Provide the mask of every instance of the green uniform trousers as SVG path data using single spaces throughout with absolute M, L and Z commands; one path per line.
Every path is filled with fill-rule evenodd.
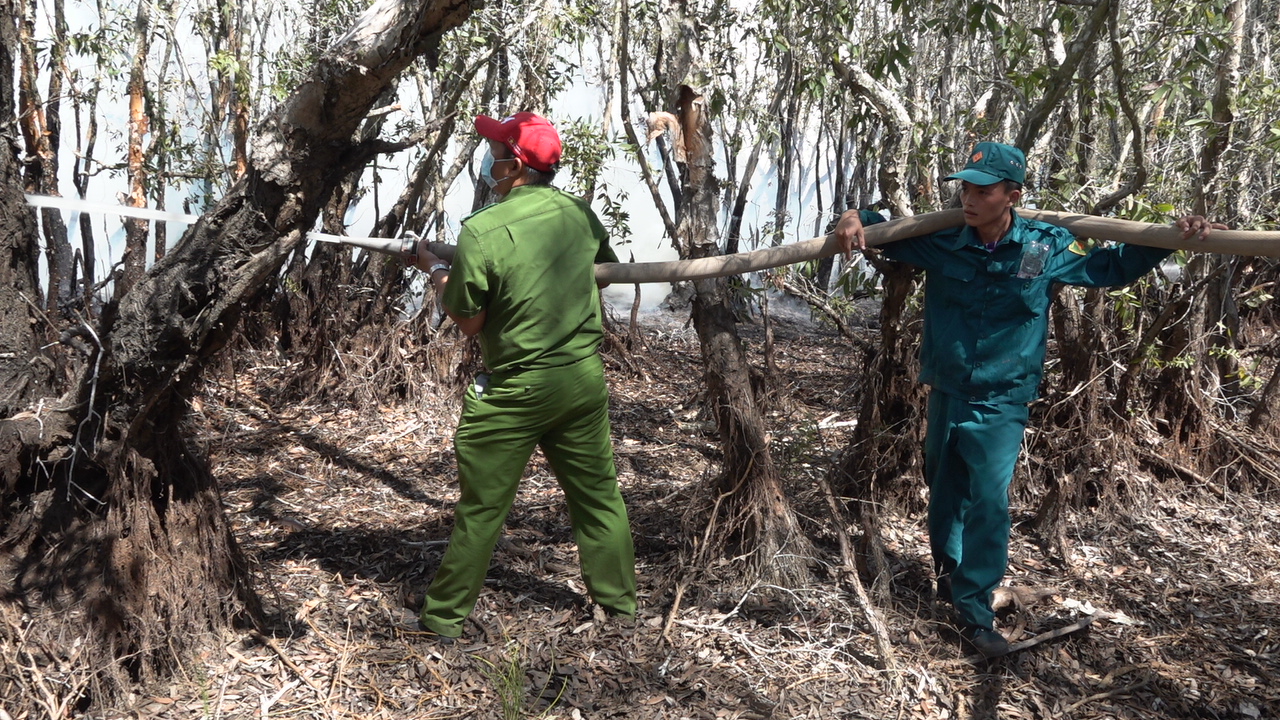
M 1029 415 L 1026 404 L 978 404 L 934 389 L 929 395 L 925 453 L 925 474 L 930 490 L 928 525 L 933 562 L 939 576 L 950 575 L 952 599 L 960 623 L 993 629 L 994 614 L 991 607 L 991 592 L 998 586 L 1006 571 L 1010 525 L 1008 493 Z
M 461 495 L 455 510 L 455 525 L 446 551 L 429 589 L 419 618 L 424 626 L 445 637 L 459 636 L 481 590 L 496 543 L 535 445 L 541 446 L 565 494 L 585 585 L 592 598 L 609 613 L 631 616 L 637 611 L 634 551 L 626 509 L 618 487 L 610 437 L 607 393 L 600 356 L 594 354 L 568 366 L 493 375 L 483 390 L 478 382 L 468 390 L 454 443 Z

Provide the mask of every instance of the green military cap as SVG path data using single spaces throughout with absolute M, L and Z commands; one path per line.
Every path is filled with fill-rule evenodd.
M 1006 180 L 1010 180 L 1021 184 L 1025 182 L 1025 154 L 1019 149 L 1009 145 L 991 142 L 981 142 L 975 146 L 964 169 L 943 179 L 946 180 L 962 180 L 981 186 L 990 185 Z

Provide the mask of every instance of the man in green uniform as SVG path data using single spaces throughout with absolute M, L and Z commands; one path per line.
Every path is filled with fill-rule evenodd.
M 994 629 L 991 596 L 1006 571 L 1009 533 L 1008 492 L 1028 418 L 1028 404 L 1037 397 L 1046 349 L 1051 292 L 1055 282 L 1098 288 L 1128 283 L 1142 276 L 1170 254 L 1168 250 L 1132 245 L 1085 249 L 1068 230 L 1019 217 L 1015 209 L 1025 177 L 1025 156 L 1018 148 L 984 141 L 975 147 L 965 168 L 945 180 L 960 180 L 965 226 L 881 246 L 885 256 L 926 270 L 920 381 L 932 387 L 928 401 L 924 472 L 930 491 L 928 529 L 940 596 L 953 604 L 964 638 L 987 658 L 1008 653 L 1008 641 Z M 844 252 L 866 247 L 863 226 L 885 220 L 877 212 L 847 211 L 834 230 Z M 1176 222 L 1186 237 L 1207 234 L 1211 225 L 1199 216 L 1187 216 Z
M 541 447 L 564 491 L 587 592 L 609 614 L 634 617 L 636 609 L 634 554 L 627 513 L 618 486 L 610 439 L 607 392 L 598 347 L 602 337 L 600 298 L 594 275 L 594 262 L 617 262 L 604 229 L 587 203 L 550 185 L 561 156 L 561 138 L 548 120 L 526 111 L 501 120 L 479 115 L 474 125 L 490 146 L 479 174 L 503 199 L 464 220 L 452 266 L 429 253 L 418 256 L 417 265 L 428 272 L 446 312 L 466 335 L 478 335 L 487 372 L 478 376 L 467 392 L 454 442 L 461 492 L 449 545 L 429 589 L 418 619 L 421 628 L 445 638 L 457 638 L 476 601 L 520 479 L 535 445 Z

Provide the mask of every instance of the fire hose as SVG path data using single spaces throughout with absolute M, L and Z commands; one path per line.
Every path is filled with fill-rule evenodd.
M 1177 250 L 1253 256 L 1280 257 L 1280 231 L 1213 230 L 1206 239 L 1183 239 L 1181 231 L 1174 226 L 1071 213 L 1020 208 L 1019 216 L 1064 227 L 1078 237 L 1121 242 Z M 596 278 L 599 282 L 625 284 L 685 281 L 748 273 L 831 256 L 840 251 L 834 234 L 799 242 L 742 253 L 689 260 L 637 263 L 604 263 L 596 265 Z M 964 224 L 961 210 L 946 210 L 897 219 L 865 227 L 867 246 L 874 246 L 931 233 Z M 455 246 L 408 237 L 394 240 L 363 239 L 329 236 L 344 243 L 399 256 L 412 265 L 422 246 L 446 261 L 452 261 Z
M 1080 238 L 1106 240 L 1178 250 L 1252 256 L 1280 257 L 1280 231 L 1213 230 L 1206 239 L 1182 239 L 1181 231 L 1172 226 L 1071 213 L 1019 208 L 1018 215 L 1064 227 Z M 833 234 L 799 242 L 742 253 L 687 260 L 638 263 L 604 263 L 596 265 L 596 279 L 601 282 L 623 284 L 685 281 L 748 273 L 831 256 L 840 250 Z M 430 242 L 409 232 L 400 238 L 375 238 L 309 233 L 310 239 L 339 243 L 397 257 L 411 266 L 424 249 L 447 261 L 452 260 L 456 245 Z M 865 227 L 867 246 L 875 246 L 963 225 L 961 210 L 946 210 L 901 218 Z M 86 202 L 71 198 L 26 195 L 30 205 L 82 212 L 103 212 L 149 219 L 193 223 L 199 218 L 179 213 Z

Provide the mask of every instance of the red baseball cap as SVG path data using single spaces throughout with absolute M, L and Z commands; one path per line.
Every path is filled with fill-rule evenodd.
M 505 144 L 511 150 L 513 155 L 537 171 L 550 172 L 561 159 L 562 145 L 559 134 L 547 119 L 530 112 L 520 112 L 500 120 L 482 115 L 477 116 L 474 122 L 477 132 L 486 139 Z

